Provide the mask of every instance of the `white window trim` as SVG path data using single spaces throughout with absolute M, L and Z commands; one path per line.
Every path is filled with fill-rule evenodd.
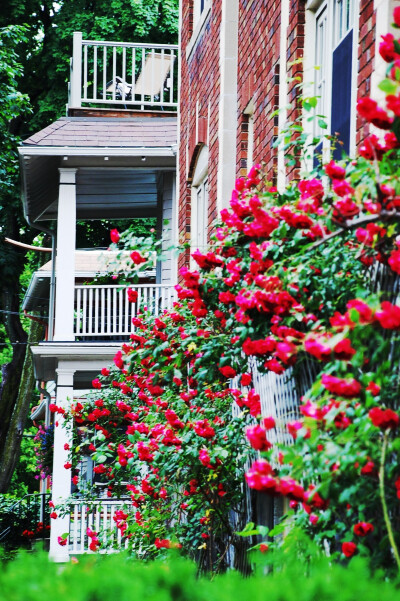
M 208 21 L 209 16 L 211 12 L 211 4 L 212 0 L 204 0 L 205 4 L 203 11 L 200 15 L 193 15 L 193 32 L 190 40 L 186 48 L 186 59 L 189 60 L 191 55 L 195 48 L 200 37 L 203 32 Z M 195 4 L 194 9 L 200 0 L 194 0 Z
M 208 220 L 208 191 L 207 194 L 207 206 L 204 207 L 205 213 L 205 219 L 206 223 L 205 234 L 202 240 L 200 240 L 197 234 L 198 218 L 198 194 L 201 187 L 208 184 L 208 146 L 203 146 L 200 151 L 196 164 L 193 177 L 191 189 L 191 249 L 193 253 L 198 247 L 201 252 L 205 252 L 207 244 Z
M 314 95 L 315 67 L 316 33 L 316 22 L 325 5 L 328 11 L 327 16 L 328 22 L 327 33 L 329 37 L 327 43 L 329 50 L 329 54 L 332 58 L 333 38 L 334 10 L 334 0 L 308 0 L 306 7 L 306 16 L 305 37 L 308 41 L 304 51 L 304 95 L 309 96 Z M 351 103 L 352 109 L 350 119 L 350 138 L 349 157 L 354 156 L 356 149 L 356 114 L 355 107 L 357 95 L 358 55 L 359 17 L 359 0 L 353 0 L 352 7 L 353 35 L 352 62 Z M 332 73 L 332 59 L 327 66 L 326 77 L 327 82 L 326 87 L 326 93 L 328 113 L 326 117 L 328 127 L 327 132 L 330 132 L 331 124 Z M 305 113 L 305 118 L 303 124 L 305 131 L 311 135 L 314 135 L 314 127 L 312 122 L 307 122 L 307 118 L 311 114 Z M 323 153 L 329 154 L 329 143 L 327 140 L 323 148 Z
M 254 159 L 254 120 L 255 106 L 252 98 L 244 110 L 244 114 L 248 116 L 247 149 L 246 163 L 247 173 L 253 165 Z

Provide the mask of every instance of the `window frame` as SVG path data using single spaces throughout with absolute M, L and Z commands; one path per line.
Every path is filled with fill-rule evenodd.
M 353 30 L 353 38 L 351 64 L 351 109 L 355 107 L 357 95 L 357 75 L 359 19 L 357 11 L 357 0 L 308 0 L 306 7 L 306 27 L 305 36 L 309 43 L 305 48 L 304 72 L 305 94 L 318 96 L 317 81 L 325 86 L 324 92 L 325 96 L 315 109 L 315 114 L 325 114 L 327 125 L 326 131 L 319 127 L 316 120 L 310 124 L 305 121 L 305 128 L 308 133 L 313 136 L 323 133 L 331 132 L 332 88 L 333 72 L 333 53 L 351 30 Z M 319 53 L 321 57 L 321 46 L 317 31 L 318 21 L 325 13 L 326 19 L 326 34 L 324 46 L 322 52 L 325 63 L 323 71 L 321 70 L 322 77 L 319 77 L 319 73 L 316 69 Z M 349 155 L 354 157 L 356 146 L 356 110 L 350 110 L 350 130 Z M 344 6 L 344 2 L 349 6 L 348 27 L 340 32 L 338 5 Z M 324 140 L 323 153 L 329 154 L 329 142 Z M 312 91 L 310 88 L 307 84 L 312 84 Z
M 193 175 L 191 189 L 191 247 L 193 252 L 198 249 L 204 253 L 208 243 L 208 209 L 209 205 L 208 186 L 208 147 L 203 145 L 199 153 Z M 202 231 L 198 230 L 202 225 Z

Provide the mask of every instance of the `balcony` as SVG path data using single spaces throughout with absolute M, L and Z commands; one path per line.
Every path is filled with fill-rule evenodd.
M 132 319 L 141 309 L 150 311 L 153 315 L 157 316 L 167 309 L 171 309 L 176 297 L 174 286 L 154 283 L 137 285 L 129 287 L 138 293 L 138 298 L 135 303 L 129 302 L 127 288 L 119 285 L 75 285 L 75 305 L 74 332 L 75 340 L 83 342 L 88 341 L 110 340 L 121 341 L 128 338 L 135 329 L 132 323 Z
M 176 111 L 178 102 L 178 45 L 163 45 L 82 40 L 82 33 L 75 31 L 73 39 L 73 54 L 70 65 L 71 72 L 69 88 L 68 110 L 84 107 L 91 108 L 108 108 L 133 109 L 137 111 Z

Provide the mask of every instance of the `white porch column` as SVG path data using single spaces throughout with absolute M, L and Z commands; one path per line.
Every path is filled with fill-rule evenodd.
M 64 419 L 60 414 L 56 414 L 55 418 L 56 424 L 54 431 L 54 451 L 52 481 L 52 500 L 55 505 L 63 501 L 70 496 L 71 490 L 71 470 L 64 469 L 64 464 L 68 462 L 69 452 L 64 447 L 67 443 L 71 448 L 72 444 L 71 434 L 65 427 Z M 69 515 L 62 517 L 59 514 L 56 519 L 51 519 L 50 544 L 50 558 L 57 562 L 64 562 L 69 560 L 68 541 L 66 546 L 61 546 L 58 542 L 58 537 L 69 532 Z M 71 367 L 60 362 L 57 371 L 57 384 L 56 405 L 66 409 L 73 398 L 73 381 L 74 371 Z
M 217 180 L 217 205 L 218 213 L 224 207 L 228 207 L 235 182 L 236 170 L 236 147 L 237 125 L 237 82 L 238 56 L 238 32 L 239 4 L 238 0 L 222 0 L 222 13 L 220 33 L 220 89 L 218 133 L 219 149 Z
M 58 206 L 57 239 L 56 282 L 55 325 L 54 341 L 74 341 L 74 295 L 75 273 L 76 217 L 76 169 L 60 168 L 60 181 Z

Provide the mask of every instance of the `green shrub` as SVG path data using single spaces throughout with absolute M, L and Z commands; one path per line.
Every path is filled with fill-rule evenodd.
M 105 556 L 92 555 L 79 558 L 79 563 L 62 566 L 49 562 L 46 554 L 21 554 L 16 560 L 6 564 L 0 576 L 1 601 L 156 601 L 229 601 L 233 599 L 257 601 L 265 600 L 272 601 L 359 601 L 391 601 L 399 594 L 395 582 L 384 582 L 379 575 L 372 577 L 365 561 L 361 558 L 354 558 L 347 567 L 339 565 L 330 565 L 326 558 L 315 559 L 308 563 L 301 561 L 290 561 L 275 555 L 275 566 L 265 567 L 267 555 L 262 555 L 264 566 L 258 573 L 246 579 L 236 572 L 229 572 L 212 580 L 202 577 L 198 578 L 196 565 L 173 557 L 168 563 L 154 562 L 146 564 L 132 561 L 122 554 Z

